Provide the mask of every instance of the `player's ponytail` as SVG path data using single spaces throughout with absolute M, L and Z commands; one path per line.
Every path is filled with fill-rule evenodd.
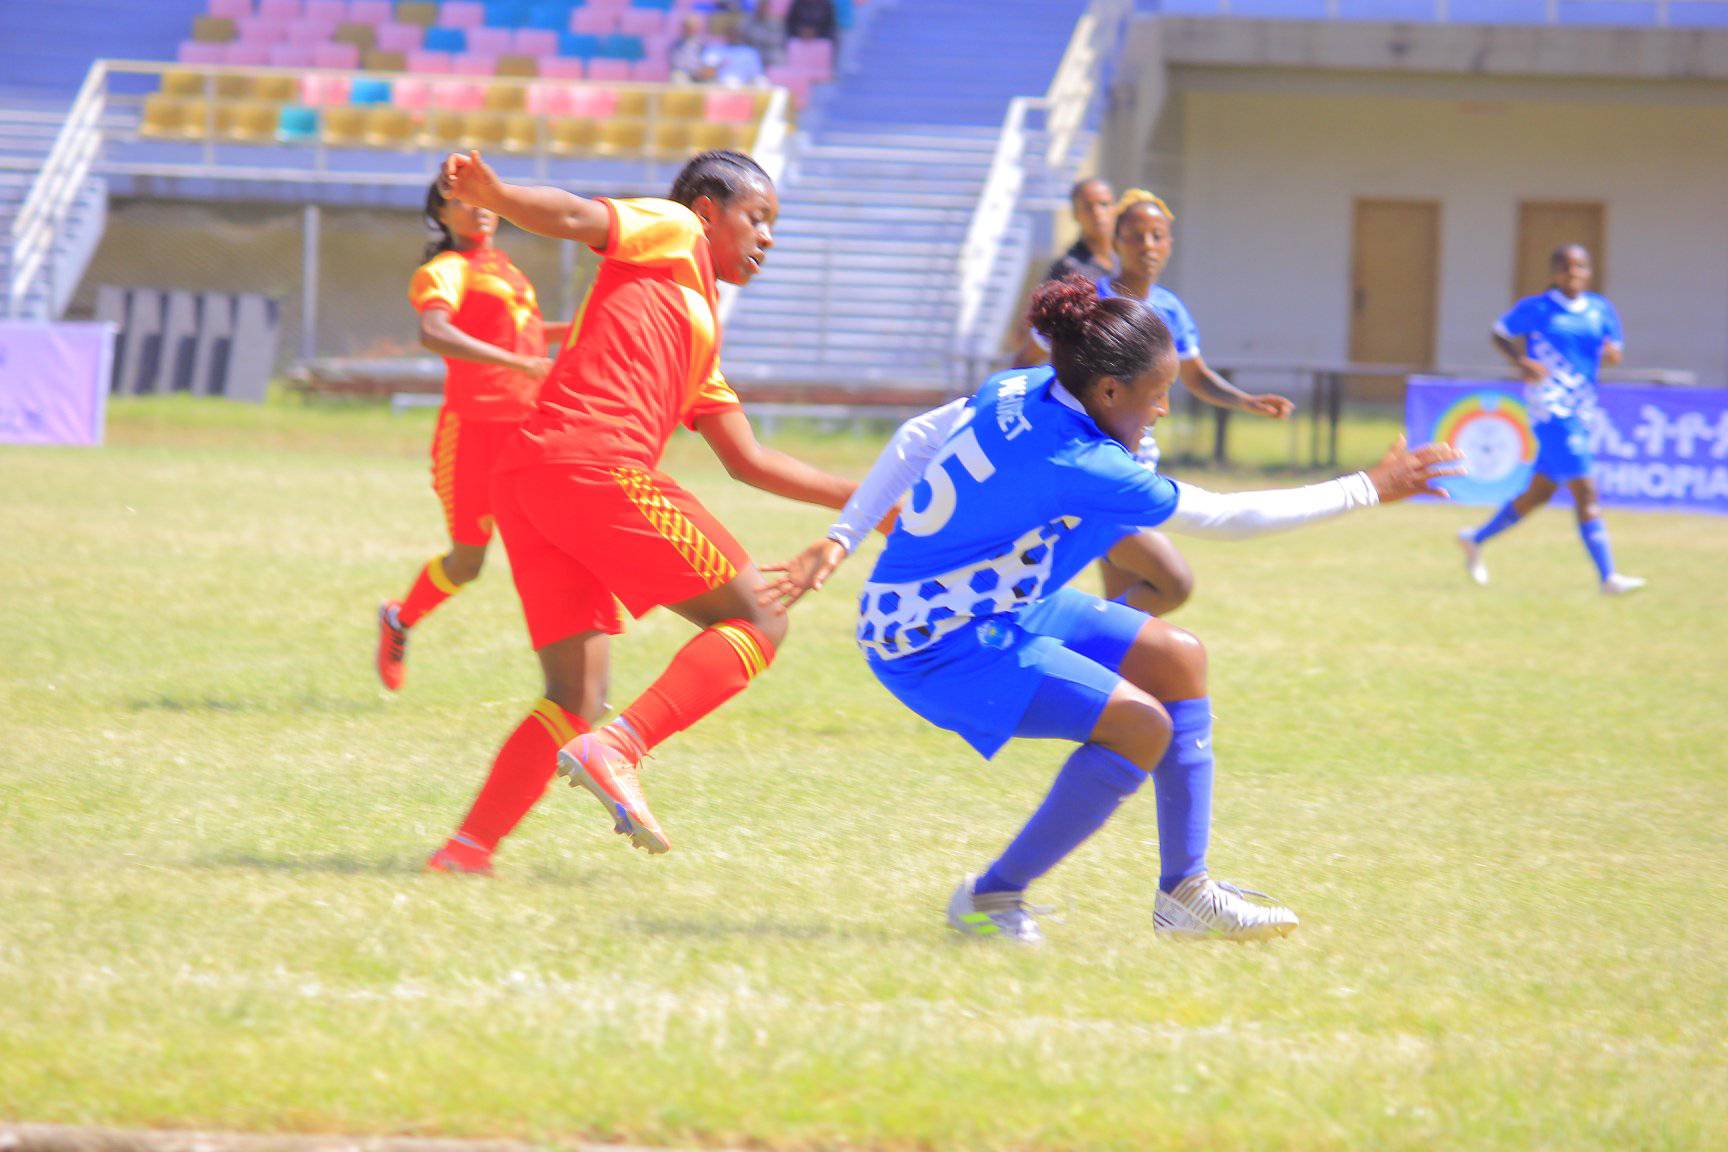
M 1163 320 L 1140 302 L 1121 297 L 1098 298 L 1096 286 L 1079 275 L 1044 284 L 1033 295 L 1029 317 L 1032 327 L 1051 343 L 1051 361 L 1059 381 L 1076 396 L 1084 396 L 1100 378 L 1107 376 L 1126 382 L 1146 373 L 1160 357 L 1173 352 L 1173 340 Z
M 434 180 L 428 189 L 423 210 L 424 221 L 429 235 L 423 251 L 422 263 L 429 261 L 442 252 L 456 250 L 458 246 L 456 239 L 442 220 L 442 210 L 446 200 L 439 188 L 439 181 Z

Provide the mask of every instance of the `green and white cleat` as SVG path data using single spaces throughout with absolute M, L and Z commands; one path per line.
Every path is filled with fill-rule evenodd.
M 1173 893 L 1157 892 L 1154 913 L 1155 935 L 1176 940 L 1220 939 L 1239 942 L 1287 936 L 1297 928 L 1299 922 L 1295 914 L 1263 893 L 1216 881 L 1204 874 L 1184 880 Z M 1256 903 L 1251 896 L 1267 903 Z
M 950 900 L 947 913 L 949 925 L 963 935 L 1004 940 L 1025 945 L 1037 945 L 1044 939 L 1033 915 L 1033 909 L 1025 903 L 1024 892 L 1001 892 L 978 895 L 972 891 L 977 878 L 969 875 L 960 883 Z

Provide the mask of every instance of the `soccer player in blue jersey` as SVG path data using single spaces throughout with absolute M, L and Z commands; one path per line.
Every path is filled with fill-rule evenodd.
M 1443 444 L 1407 452 L 1401 441 L 1371 471 L 1304 488 L 1219 496 L 1136 464 L 1128 446 L 1166 411 L 1179 364 L 1169 328 L 1135 299 L 1100 296 L 1076 278 L 1047 284 L 1034 295 L 1031 320 L 1052 342 L 1052 366 L 999 373 L 970 398 L 955 401 L 903 425 L 826 538 L 777 568 L 764 594 L 787 605 L 824 581 L 892 506 L 911 493 L 862 596 L 857 637 L 872 670 L 889 691 L 926 720 L 957 733 L 988 759 L 1013 737 L 1065 739 L 1079 744 L 1031 821 L 984 872 L 962 881 L 949 903 L 948 922 L 960 933 L 1034 943 L 1041 935 L 1024 897 L 1028 887 L 1089 837 L 1152 774 L 1161 847 L 1154 930 L 1165 937 L 1259 939 L 1288 934 L 1298 923 L 1292 911 L 1210 876 L 1207 864 L 1214 759 L 1205 652 L 1197 637 L 1162 620 L 1064 586 L 1124 536 L 1161 523 L 1176 531 L 1235 539 L 1322 520 L 1347 511 L 1435 490 L 1436 478 L 1456 471 L 1457 451 Z
M 1558 248 L 1550 258 L 1551 286 L 1545 293 L 1520 300 L 1494 325 L 1493 342 L 1524 379 L 1537 447 L 1534 475 L 1528 487 L 1481 526 L 1459 534 L 1468 573 L 1477 584 L 1489 583 L 1481 546 L 1548 502 L 1563 484 L 1574 498 L 1580 535 L 1597 572 L 1603 595 L 1623 595 L 1644 587 L 1646 580 L 1616 572 L 1592 470 L 1590 435 L 1595 416 L 1598 367 L 1622 362 L 1624 341 L 1620 318 L 1606 298 L 1588 291 L 1593 272 L 1590 252 L 1580 244 Z

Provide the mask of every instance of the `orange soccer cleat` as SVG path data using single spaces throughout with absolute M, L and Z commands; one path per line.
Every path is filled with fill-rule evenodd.
M 459 834 L 452 837 L 428 858 L 425 867 L 427 871 L 452 874 L 490 876 L 493 872 L 490 851 L 482 848 Z
M 377 670 L 384 687 L 393 692 L 400 690 L 405 678 L 405 659 L 408 636 L 408 629 L 399 623 L 398 615 L 401 605 L 396 601 L 387 601 L 379 608 L 379 639 L 376 658 Z
M 614 821 L 616 832 L 630 837 L 633 846 L 655 854 L 666 853 L 671 846 L 648 806 L 639 778 L 639 764 L 615 743 L 608 728 L 598 732 L 583 734 L 564 746 L 558 754 L 557 775 L 567 777 L 570 786 L 583 786 L 600 801 Z

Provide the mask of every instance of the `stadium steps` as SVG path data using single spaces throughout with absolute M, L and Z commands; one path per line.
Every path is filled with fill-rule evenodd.
M 993 0 L 987 9 L 971 0 L 902 0 L 877 12 L 865 42 L 854 47 L 836 84 L 821 94 L 816 126 L 783 179 L 781 217 L 765 274 L 740 296 L 726 334 L 726 372 L 737 381 L 866 384 L 924 390 L 959 386 L 962 370 L 952 355 L 960 253 L 1012 98 L 1045 92 L 1085 5 L 1081 0 Z M 1016 292 L 1019 274 L 1001 261 L 990 277 L 993 291 Z
M 54 107 L 38 98 L 0 104 L 0 237 L 4 243 L 0 256 L 8 284 L 12 268 L 11 232 L 22 205 L 57 136 L 65 115 L 65 106 Z M 58 318 L 64 311 L 96 250 L 107 220 L 107 185 L 94 177 L 81 189 L 50 257 L 51 271 L 46 281 L 39 279 L 20 307 L 20 318 L 37 319 Z M 52 297 L 47 282 L 53 285 Z

